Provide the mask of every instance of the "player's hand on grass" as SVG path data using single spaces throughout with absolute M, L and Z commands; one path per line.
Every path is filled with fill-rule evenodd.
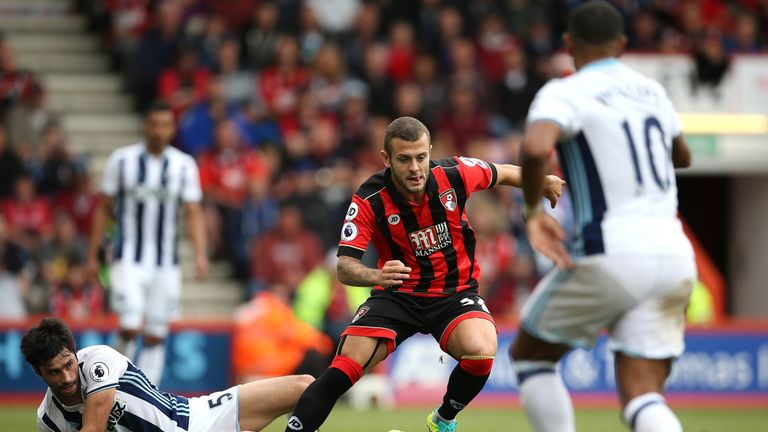
M 379 285 L 384 287 L 389 286 L 398 286 L 402 284 L 404 280 L 409 279 L 410 267 L 406 267 L 400 260 L 391 260 L 386 262 L 380 270 L 380 280 Z
M 547 175 L 545 179 L 544 191 L 544 195 L 550 202 L 552 208 L 555 208 L 557 202 L 562 193 L 562 188 L 566 182 L 558 177 L 554 175 Z
M 202 280 L 206 278 L 208 274 L 209 268 L 209 262 L 207 257 L 203 254 L 196 256 L 195 261 L 195 278 L 198 280 Z
M 573 268 L 574 264 L 564 245 L 565 234 L 562 228 L 556 219 L 542 211 L 527 216 L 527 232 L 530 243 L 534 249 L 553 261 L 558 268 L 565 269 Z

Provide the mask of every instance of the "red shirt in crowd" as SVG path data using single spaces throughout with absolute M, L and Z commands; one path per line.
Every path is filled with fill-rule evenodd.
M 485 114 L 479 112 L 458 116 L 446 112 L 438 121 L 438 130 L 445 132 L 450 137 L 455 150 L 460 153 L 465 152 L 468 144 L 475 139 L 484 138 L 489 136 L 488 119 Z
M 261 73 L 259 79 L 259 85 L 264 99 L 277 120 L 284 135 L 298 128 L 298 111 L 301 93 L 309 84 L 310 75 L 306 69 L 299 67 L 284 71 L 281 67 L 272 67 Z
M 59 286 L 52 292 L 50 301 L 51 307 L 51 312 L 58 317 L 73 319 L 86 319 L 96 316 L 101 315 L 103 311 L 104 299 L 103 292 L 101 288 L 95 285 L 90 285 L 75 289 L 65 286 Z
M 323 259 L 323 249 L 320 240 L 312 231 L 305 229 L 287 238 L 279 229 L 274 229 L 255 239 L 251 256 L 252 261 L 251 268 L 254 276 L 271 286 L 281 284 L 290 289 L 294 289 L 306 275 L 316 267 Z
M 90 233 L 91 221 L 98 202 L 98 198 L 96 194 L 87 192 L 83 193 L 74 192 L 72 193 L 59 193 L 56 198 L 54 207 L 57 211 L 62 211 L 70 215 L 74 218 L 78 232 L 86 235 Z
M 388 68 L 388 72 L 393 81 L 400 83 L 411 79 L 415 60 L 415 53 L 410 49 L 403 47 L 395 47 L 390 51 Z
M 177 117 L 190 107 L 203 101 L 208 97 L 210 76 L 210 72 L 206 69 L 202 67 L 197 67 L 188 82 L 177 69 L 168 69 L 162 72 L 158 80 L 157 88 L 158 92 L 158 97 L 168 102 L 173 107 L 174 113 Z
M 475 254 L 478 264 L 483 268 L 484 297 L 491 312 L 502 314 L 507 313 L 516 302 L 516 284 L 512 272 L 516 256 L 516 243 L 514 238 L 504 231 L 478 242 Z
M 267 164 L 257 152 L 251 149 L 245 148 L 232 152 L 219 152 L 212 150 L 203 154 L 199 161 L 201 185 L 205 195 L 214 201 L 229 206 L 241 206 L 247 197 L 249 185 L 254 181 L 267 179 L 269 175 L 269 169 Z
M 14 199 L 6 199 L 2 204 L 2 214 L 5 219 L 10 232 L 15 234 L 23 231 L 32 232 L 38 234 L 45 234 L 50 232 L 53 227 L 53 213 L 49 201 L 43 198 L 35 198 L 25 204 Z

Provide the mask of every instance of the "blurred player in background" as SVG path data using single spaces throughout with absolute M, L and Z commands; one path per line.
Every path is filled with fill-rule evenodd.
M 591 1 L 578 6 L 570 15 L 564 41 L 578 72 L 564 79 L 552 80 L 539 91 L 530 109 L 522 152 L 523 185 L 528 236 L 533 247 L 554 261 L 557 267 L 540 282 L 522 310 L 522 327 L 511 350 L 524 408 L 535 432 L 565 432 L 574 430 L 573 408 L 566 390 L 556 371 L 556 363 L 573 347 L 592 345 L 599 330 L 608 327 L 609 348 L 615 352 L 616 382 L 626 424 L 636 432 L 682 431 L 680 423 L 661 395 L 673 359 L 684 352 L 685 307 L 696 275 L 693 251 L 677 217 L 677 192 L 674 168 L 690 165 L 690 155 L 674 108 L 662 86 L 623 65 L 617 59 L 625 47 L 622 16 L 606 1 Z M 573 195 L 577 232 L 568 252 L 563 245 L 564 232 L 555 219 L 545 213 L 540 205 L 547 162 L 555 147 Z
M 117 226 L 109 275 L 112 307 L 119 317 L 119 332 L 115 348 L 130 359 L 134 358 L 136 337 L 143 332 L 142 346 L 136 363 L 154 383 L 160 383 L 165 359 L 164 339 L 168 333 L 169 322 L 178 314 L 181 290 L 181 275 L 177 247 L 178 230 L 177 213 L 182 204 L 187 216 L 187 228 L 194 247 L 196 277 L 202 278 L 207 275 L 208 268 L 202 212 L 200 202 L 202 196 L 197 165 L 192 157 L 170 146 L 175 130 L 174 116 L 170 106 L 163 102 L 157 102 L 149 109 L 144 126 L 145 142 L 119 148 L 110 155 L 105 165 L 101 189 L 101 201 L 94 216 L 89 246 L 88 268 L 91 275 L 95 275 L 98 267 L 98 252 L 108 220 L 114 216 Z
M 75 430 L 97 432 L 119 430 L 138 432 L 142 431 L 187 432 L 232 431 L 258 431 L 265 427 L 277 417 L 290 411 L 301 393 L 314 379 L 306 374 L 267 379 L 236 386 L 205 396 L 193 398 L 162 392 L 127 358 L 108 346 L 96 345 L 77 350 L 72 333 L 59 318 L 44 318 L 37 327 L 30 329 L 21 340 L 21 350 L 26 360 L 48 387 L 44 398 L 37 411 L 38 432 L 54 432 Z
M 478 290 L 480 271 L 474 258 L 475 236 L 465 217 L 465 203 L 472 193 L 500 185 L 521 186 L 520 167 L 494 164 L 473 158 L 457 157 L 432 161 L 429 130 L 419 121 L 410 117 L 401 117 L 392 122 L 386 130 L 381 156 L 387 168 L 369 178 L 354 195 L 343 224 L 339 249 L 338 278 L 345 285 L 374 287 L 371 296 L 361 305 L 351 323 L 344 332 L 332 364 L 302 395 L 285 431 L 313 431 L 324 422 L 339 397 L 352 387 L 363 375 L 386 357 L 403 341 L 417 332 L 432 334 L 443 350 L 459 362 L 451 374 L 442 405 L 427 417 L 428 430 L 432 432 L 454 431 L 457 425 L 455 417 L 482 389 L 490 373 L 497 347 L 496 326 Z M 373 269 L 363 265 L 361 259 L 371 239 L 379 255 L 379 268 Z M 553 206 L 560 194 L 563 181 L 551 175 L 547 180 L 546 193 Z

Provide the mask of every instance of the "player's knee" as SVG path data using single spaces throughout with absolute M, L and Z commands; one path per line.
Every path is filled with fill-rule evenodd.
M 306 388 L 316 380 L 313 376 L 306 374 L 301 375 L 296 376 L 295 384 L 298 390 L 298 393 L 303 393 Z
M 572 348 L 562 344 L 553 344 L 533 336 L 523 329 L 521 329 L 512 345 L 510 347 L 508 352 L 510 359 L 515 362 L 520 361 L 544 361 L 556 363 Z
M 313 376 L 306 374 L 302 374 L 300 375 L 295 375 L 291 377 L 292 379 L 288 387 L 290 388 L 292 395 L 293 393 L 297 399 L 315 380 Z
M 511 361 L 515 362 L 516 361 L 524 361 L 531 360 L 529 353 L 522 347 L 518 343 L 513 343 L 508 350 L 508 355 Z
M 154 316 L 148 316 L 143 330 L 143 339 L 156 343 L 162 343 L 169 333 L 169 323 L 166 317 L 162 318 Z
M 164 338 L 160 336 L 144 335 L 143 338 L 142 342 L 143 346 L 154 346 L 162 344 L 164 342 Z
M 129 329 L 120 329 L 119 334 L 120 338 L 125 341 L 131 341 L 137 338 L 139 334 L 139 330 Z
M 513 362 L 518 361 L 527 361 L 536 359 L 532 355 L 531 350 L 528 349 L 528 344 L 524 343 L 523 331 L 521 330 L 517 337 L 509 347 L 508 352 L 509 357 Z
M 497 351 L 497 341 L 495 337 L 490 339 L 477 339 L 464 344 L 462 356 L 488 356 L 492 357 L 496 355 Z

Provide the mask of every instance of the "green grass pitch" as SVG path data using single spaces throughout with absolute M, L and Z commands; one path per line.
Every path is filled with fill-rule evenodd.
M 341 404 L 335 409 L 322 429 L 322 432 L 386 432 L 392 429 L 398 429 L 407 432 L 425 432 L 425 417 L 430 408 L 418 409 L 397 409 L 393 411 L 354 411 Z M 715 409 L 676 410 L 682 421 L 686 432 L 768 432 L 768 407 L 764 409 L 751 409 L 737 410 Z M 470 408 L 460 414 L 458 432 L 489 432 L 493 431 L 516 432 L 529 432 L 530 429 L 520 409 L 482 408 Z M 576 414 L 577 418 L 577 430 L 583 432 L 618 432 L 627 431 L 619 421 L 617 409 L 579 409 Z M 35 411 L 33 407 L 0 406 L 0 432 L 36 432 Z M 265 430 L 265 432 L 283 432 L 285 425 L 285 419 L 281 418 Z

